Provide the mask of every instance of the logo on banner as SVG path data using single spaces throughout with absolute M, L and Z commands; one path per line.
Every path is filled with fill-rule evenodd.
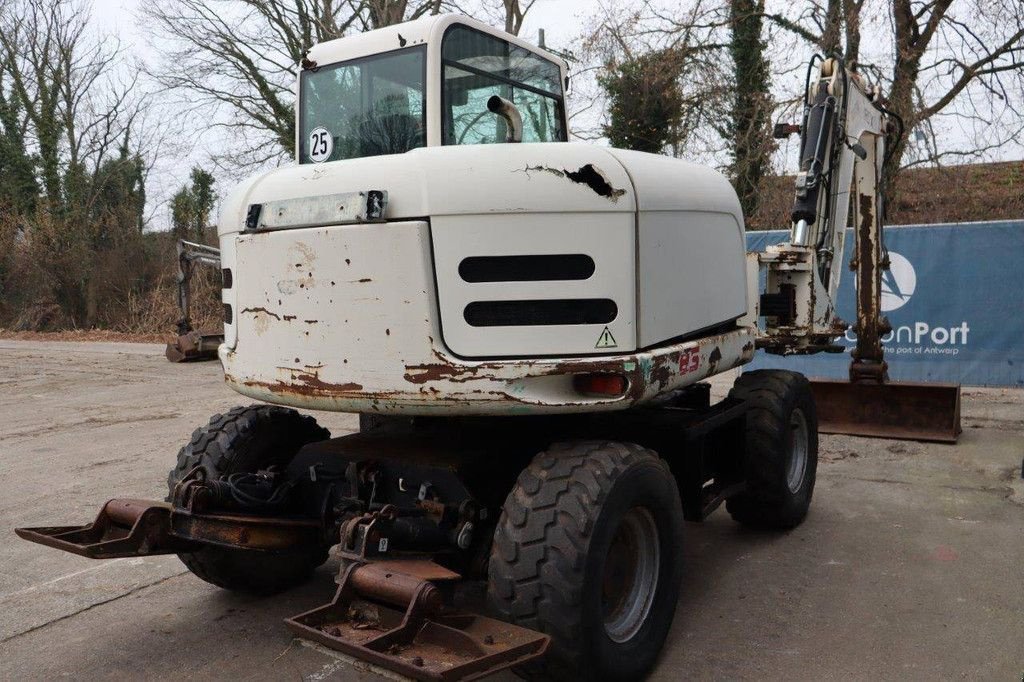
M 970 329 L 967 320 L 945 326 L 923 321 L 915 321 L 897 326 L 880 339 L 887 347 L 887 352 L 894 355 L 911 354 L 930 354 L 958 355 L 961 346 L 967 346 Z M 882 271 L 880 298 L 881 311 L 890 312 L 905 306 L 915 292 L 917 281 L 915 269 L 909 260 L 901 254 L 889 250 L 890 268 Z M 845 338 L 848 343 L 855 343 L 856 336 L 852 326 L 846 330 Z
M 916 288 L 916 273 L 909 259 L 898 253 L 889 250 L 890 267 L 888 271 L 882 271 L 881 292 L 881 311 L 886 312 L 897 310 L 909 301 Z

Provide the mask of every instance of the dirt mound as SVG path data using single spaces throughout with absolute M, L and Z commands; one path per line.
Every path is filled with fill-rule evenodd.
M 907 169 L 901 176 L 899 194 L 889 207 L 886 224 L 898 225 L 966 222 L 1024 218 L 1024 161 L 1007 162 L 931 168 Z M 794 176 L 777 176 L 766 179 L 760 209 L 748 220 L 747 228 L 751 230 L 785 229 L 789 226 L 794 192 Z

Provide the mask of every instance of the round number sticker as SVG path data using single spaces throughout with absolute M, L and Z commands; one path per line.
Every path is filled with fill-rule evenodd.
M 321 163 L 327 161 L 331 156 L 333 149 L 333 139 L 328 130 L 323 127 L 319 127 L 310 132 L 308 147 L 308 155 L 311 161 L 315 163 Z

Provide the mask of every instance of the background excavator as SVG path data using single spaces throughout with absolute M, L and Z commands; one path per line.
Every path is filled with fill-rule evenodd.
M 177 254 L 176 298 L 181 317 L 177 324 L 177 337 L 166 345 L 165 355 L 170 362 L 186 362 L 216 359 L 218 346 L 224 341 L 223 333 L 205 333 L 194 328 L 192 322 L 192 296 L 191 285 L 196 265 L 212 268 L 220 269 L 220 251 L 215 247 L 179 239 L 176 246 Z

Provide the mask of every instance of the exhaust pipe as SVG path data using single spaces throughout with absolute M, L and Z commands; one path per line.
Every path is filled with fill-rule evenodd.
M 510 101 L 497 95 L 492 95 L 487 102 L 487 106 L 489 111 L 503 118 L 506 122 L 508 131 L 506 141 L 510 143 L 520 143 L 522 140 L 523 124 L 521 115 L 516 106 Z

